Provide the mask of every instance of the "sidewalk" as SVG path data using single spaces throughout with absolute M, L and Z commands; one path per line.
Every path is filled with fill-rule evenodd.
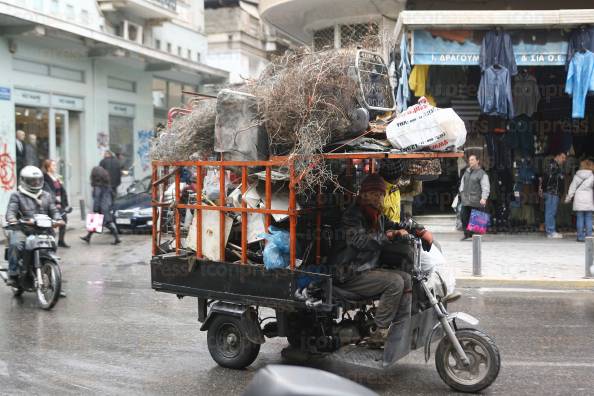
M 472 253 L 473 245 L 472 240 L 460 241 L 462 233 L 436 233 L 435 237 L 441 244 L 448 263 L 454 264 L 456 269 L 456 277 L 461 280 L 463 285 L 500 284 L 505 285 L 516 284 L 564 285 L 580 287 L 594 288 L 594 279 L 585 280 L 585 244 L 576 242 L 575 235 L 567 235 L 565 239 L 559 240 L 546 239 L 542 234 L 508 234 L 486 235 L 482 237 L 482 277 L 472 277 L 473 259 Z

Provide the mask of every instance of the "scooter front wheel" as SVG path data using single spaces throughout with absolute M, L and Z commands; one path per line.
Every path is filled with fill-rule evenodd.
M 39 286 L 40 279 L 36 280 L 38 284 L 37 289 L 37 299 L 40 307 L 45 310 L 50 310 L 57 302 L 60 296 L 61 286 L 61 272 L 57 263 L 50 261 L 43 261 L 41 266 L 42 286 Z
M 465 367 L 454 346 L 447 336 L 440 341 L 435 354 L 436 368 L 443 381 L 453 389 L 462 392 L 478 392 L 490 386 L 497 378 L 500 368 L 500 356 L 499 351 L 493 339 L 481 331 L 474 329 L 459 329 L 455 334 L 469 360 L 469 365 Z

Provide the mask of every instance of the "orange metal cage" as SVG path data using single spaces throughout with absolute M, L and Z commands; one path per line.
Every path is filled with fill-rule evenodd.
M 152 254 L 157 256 L 161 231 L 159 225 L 160 208 L 170 207 L 174 210 L 175 244 L 176 255 L 180 254 L 181 240 L 180 209 L 195 210 L 196 222 L 196 258 L 203 259 L 202 232 L 202 210 L 219 211 L 219 243 L 220 261 L 225 261 L 225 215 L 231 212 L 241 213 L 241 263 L 248 264 L 247 252 L 248 214 L 253 213 L 263 214 L 265 219 L 265 230 L 269 229 L 272 214 L 283 214 L 289 217 L 290 251 L 290 269 L 295 269 L 297 243 L 297 218 L 300 214 L 316 212 L 316 228 L 315 232 L 316 246 L 316 262 L 320 263 L 320 233 L 322 218 L 322 207 L 319 193 L 315 208 L 297 210 L 296 188 L 302 177 L 295 173 L 295 157 L 285 157 L 277 156 L 264 161 L 229 161 L 225 160 L 215 161 L 152 161 Z M 464 155 L 460 152 L 421 152 L 401 154 L 369 152 L 360 153 L 340 153 L 322 154 L 312 157 L 312 161 L 324 159 L 330 160 L 379 159 L 392 158 L 411 159 L 458 158 Z M 265 208 L 249 208 L 243 196 L 246 192 L 248 185 L 248 170 L 251 166 L 265 169 Z M 287 210 L 272 209 L 272 168 L 281 166 L 289 170 L 289 200 Z M 242 194 L 241 207 L 226 207 L 226 193 L 225 170 L 230 167 L 241 169 L 241 190 Z M 203 171 L 207 167 L 217 167 L 219 172 L 219 202 L 215 205 L 206 205 L 202 203 L 203 180 Z M 195 190 L 198 198 L 196 204 L 181 204 L 181 173 L 183 167 L 196 167 L 196 177 Z M 169 180 L 174 177 L 174 203 L 161 202 L 159 196 L 160 188 L 167 189 Z

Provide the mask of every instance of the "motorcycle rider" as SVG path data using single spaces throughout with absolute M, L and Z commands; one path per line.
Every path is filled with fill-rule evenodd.
M 60 213 L 55 204 L 53 198 L 50 194 L 43 190 L 44 180 L 44 176 L 40 169 L 34 166 L 26 166 L 20 171 L 19 184 L 17 191 L 11 194 L 5 218 L 8 224 L 16 224 L 20 220 L 32 222 L 34 215 L 39 214 L 43 214 L 47 215 L 57 222 L 54 225 L 59 226 L 64 225 Z M 24 234 L 20 231 L 14 230 L 7 230 L 8 250 L 8 257 L 9 265 L 8 272 L 9 278 L 7 284 L 14 287 L 18 278 L 18 263 L 20 247 L 25 238 Z
M 423 239 L 423 249 L 428 251 L 432 243 L 432 234 L 420 226 L 391 222 L 382 214 L 382 205 L 386 192 L 386 184 L 382 177 L 376 174 L 371 174 L 362 182 L 356 202 L 345 211 L 342 218 L 342 227 L 345 238 L 338 238 L 336 247 L 338 254 L 333 262 L 335 278 L 340 288 L 365 298 L 380 297 L 375 316 L 376 329 L 368 340 L 369 346 L 378 347 L 385 343 L 389 330 L 392 325 L 397 327 L 396 331 L 407 325 L 410 318 L 412 294 L 412 284 L 410 275 L 402 271 L 379 268 L 383 264 L 393 267 L 393 263 L 383 263 L 379 260 L 383 250 L 395 241 L 413 232 Z M 396 256 L 391 260 L 399 260 Z

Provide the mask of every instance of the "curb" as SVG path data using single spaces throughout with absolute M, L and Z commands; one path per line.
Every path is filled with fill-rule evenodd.
M 456 279 L 456 288 L 462 288 L 501 287 L 530 288 L 555 289 L 578 290 L 594 290 L 594 278 L 590 279 L 585 278 L 583 279 L 519 279 L 501 278 L 479 277 L 461 277 Z

